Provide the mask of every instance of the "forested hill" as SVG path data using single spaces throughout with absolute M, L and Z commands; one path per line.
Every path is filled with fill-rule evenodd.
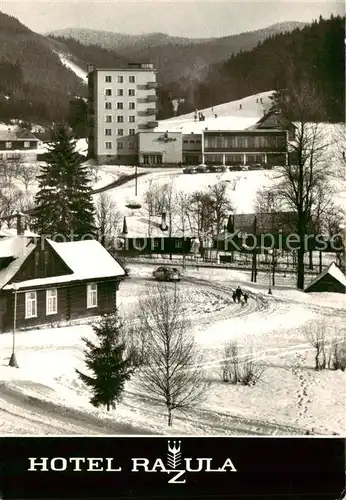
M 13 17 L 0 12 L 0 121 L 5 121 L 11 118 L 20 118 L 42 122 L 51 122 L 65 116 L 68 105 L 69 96 L 73 96 L 84 91 L 81 80 L 70 70 L 62 64 L 56 51 L 61 49 L 58 43 L 33 32 Z
M 321 118 L 333 121 L 343 121 L 345 114 L 345 52 L 344 48 L 345 30 L 345 18 L 337 17 L 332 17 L 328 20 L 321 19 L 301 29 L 296 29 L 289 33 L 278 34 L 270 37 L 257 45 L 254 49 L 231 56 L 226 62 L 213 66 L 203 82 L 197 80 L 175 82 L 174 90 L 177 94 L 180 89 L 186 89 L 181 96 L 186 98 L 182 111 L 186 112 L 197 108 L 201 109 L 210 106 L 230 101 L 270 89 L 280 89 L 303 81 L 307 82 L 316 89 L 322 104 L 321 109 Z

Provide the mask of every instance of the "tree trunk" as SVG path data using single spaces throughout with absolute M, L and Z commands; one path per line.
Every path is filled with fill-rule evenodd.
M 107 411 L 110 411 L 110 403 L 107 403 L 106 407 L 107 405 Z
M 297 252 L 297 288 L 301 290 L 305 289 L 304 288 L 304 277 L 305 273 L 304 264 L 304 248 L 299 248 Z
M 319 272 L 321 273 L 323 268 L 323 264 L 322 253 L 320 250 L 319 255 Z
M 173 418 L 172 414 L 172 410 L 170 409 L 168 409 L 168 426 L 171 427 L 172 425 Z

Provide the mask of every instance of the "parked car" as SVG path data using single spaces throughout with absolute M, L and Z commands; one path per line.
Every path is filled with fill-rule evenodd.
M 163 267 L 161 266 L 156 269 L 152 274 L 154 279 L 160 281 L 180 281 L 181 278 L 180 273 L 177 268 Z
M 241 171 L 242 169 L 241 165 L 237 164 L 239 165 L 236 164 L 229 167 L 230 172 L 231 171 Z
M 193 174 L 197 173 L 197 171 L 196 167 L 189 166 L 189 167 L 184 168 L 183 171 L 184 174 Z
M 223 170 L 223 165 L 211 165 L 210 167 L 210 171 L 214 173 L 218 172 L 222 172 Z
M 196 171 L 199 173 L 205 173 L 209 171 L 209 170 L 208 166 L 204 164 L 201 164 L 196 167 Z

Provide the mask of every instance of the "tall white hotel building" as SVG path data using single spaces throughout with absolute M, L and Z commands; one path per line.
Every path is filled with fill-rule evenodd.
M 156 71 L 151 63 L 130 63 L 127 67 L 116 69 L 104 69 L 89 65 L 88 71 L 88 156 L 97 159 L 98 163 L 128 164 L 133 165 L 138 163 L 138 132 L 151 130 L 157 126 L 156 115 L 156 104 L 157 100 L 156 91 Z

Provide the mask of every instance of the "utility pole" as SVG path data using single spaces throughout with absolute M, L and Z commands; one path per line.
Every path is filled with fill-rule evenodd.
M 137 176 L 137 164 L 135 167 L 135 196 L 137 196 L 138 192 Z
M 18 288 L 17 284 L 13 284 L 14 292 L 14 308 L 13 327 L 13 331 L 12 342 L 13 340 L 12 347 L 12 352 L 11 357 L 9 362 L 9 366 L 19 368 L 16 358 L 15 351 L 15 340 L 17 317 L 17 296 Z

